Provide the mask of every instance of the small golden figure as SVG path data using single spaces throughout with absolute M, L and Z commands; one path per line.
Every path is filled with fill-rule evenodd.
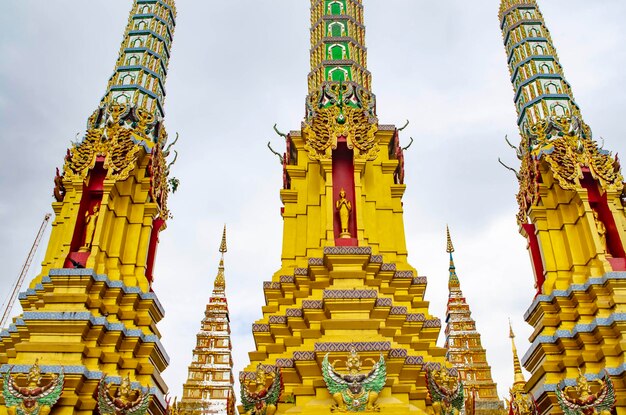
M 336 202 L 336 208 L 339 213 L 340 223 L 341 229 L 340 238 L 351 238 L 352 236 L 349 230 L 349 222 L 350 216 L 352 209 L 351 203 L 346 197 L 346 191 L 342 188 L 339 195 L 340 197 Z
M 79 252 L 90 252 L 92 243 L 95 232 L 96 225 L 99 213 L 99 205 L 97 204 L 93 206 L 92 212 L 88 211 L 85 214 L 85 240 L 84 245 L 80 248 Z
M 604 253 L 608 252 L 607 251 L 607 236 L 606 238 L 607 232 L 606 225 L 599 219 L 599 215 L 595 210 L 593 213 L 597 231 L 601 241 L 601 245 Z

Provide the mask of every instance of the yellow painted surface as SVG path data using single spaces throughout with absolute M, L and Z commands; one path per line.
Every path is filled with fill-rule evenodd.
M 445 349 L 435 347 L 442 322 L 428 314 L 428 302 L 424 301 L 425 282 L 408 262 L 403 223 L 402 197 L 405 185 L 394 183 L 394 172 L 399 162 L 389 155 L 389 145 L 396 131 L 392 126 L 380 128 L 376 134 L 380 151 L 374 161 L 355 161 L 355 202 L 358 248 L 334 248 L 333 217 L 336 213 L 332 196 L 332 167 L 329 161 L 311 160 L 304 148 L 305 132 L 291 132 L 290 137 L 298 152 L 297 164 L 286 166 L 291 179 L 291 189 L 280 191 L 284 207 L 282 266 L 264 287 L 266 302 L 261 319 L 252 327 L 257 349 L 249 353 L 251 362 L 244 371 L 253 373 L 257 364 L 274 365 L 278 362 L 292 361 L 292 367 L 282 367 L 285 391 L 277 413 L 294 414 L 329 414 L 332 401 L 321 375 L 321 362 L 326 352 L 318 350 L 314 357 L 309 353 L 316 350 L 316 345 L 331 343 L 350 344 L 388 342 L 391 350 L 404 350 L 406 354 L 397 358 L 388 351 L 383 351 L 387 364 L 387 382 L 379 400 L 382 414 L 431 413 L 422 364 L 405 364 L 406 356 L 428 362 L 444 364 Z M 380 351 L 358 351 L 362 358 L 378 359 Z M 345 359 L 347 352 L 333 351 L 330 361 Z M 321 308 L 309 308 L 311 300 L 319 302 Z M 423 314 L 423 318 L 414 321 L 407 315 Z M 349 298 L 354 292 L 362 292 L 361 298 Z M 329 291 L 346 293 L 334 298 Z
M 108 179 L 104 181 L 104 189 L 89 258 L 84 269 L 62 269 L 74 235 L 84 184 L 81 180 L 64 180 L 66 193 L 63 201 L 53 203 L 55 217 L 41 273 L 29 283 L 29 294 L 19 299 L 25 313 L 19 317 L 17 330 L 0 339 L 0 364 L 19 365 L 31 365 L 38 359 L 44 373 L 47 366 L 66 368 L 65 385 L 61 399 L 52 409 L 52 415 L 65 414 L 92 414 L 97 405 L 94 395 L 101 375 L 118 376 L 130 375 L 131 381 L 156 387 L 164 393 L 168 390 L 160 374 L 169 365 L 163 349 L 152 340 L 160 336 L 155 324 L 163 318 L 163 312 L 150 290 L 149 283 L 145 275 L 149 242 L 153 221 L 161 212 L 161 207 L 150 198 L 151 178 L 146 174 L 151 157 L 142 147 L 137 154 L 136 166 L 125 180 Z M 162 414 L 165 408 L 154 398 L 150 408 L 153 414 Z M 6 414 L 6 407 L 0 404 L 0 415 Z M 92 273 L 103 276 L 94 279 Z M 40 313 L 53 313 L 46 317 Z M 85 183 L 91 180 L 88 174 Z M 141 336 L 152 336 L 147 340 Z
M 568 297 L 559 296 L 550 302 L 542 302 L 529 314 L 527 321 L 536 328 L 529 340 L 533 341 L 540 336 L 553 336 L 558 332 L 575 330 L 579 332 L 574 338 L 563 338 L 555 343 L 542 344 L 525 362 L 525 367 L 533 374 L 528 381 L 528 389 L 535 392 L 544 384 L 558 384 L 564 379 L 576 379 L 579 366 L 586 374 L 602 374 L 606 368 L 619 368 L 626 363 L 624 357 L 626 324 L 621 322 L 608 327 L 599 327 L 590 333 L 581 331 L 581 325 L 593 323 L 598 318 L 607 318 L 626 311 L 626 280 L 610 280 L 604 285 L 594 285 L 585 291 L 576 291 Z M 582 285 L 613 271 L 597 229 L 592 207 L 589 202 L 586 189 L 580 186 L 574 190 L 564 190 L 555 179 L 552 170 L 545 163 L 541 163 L 542 182 L 540 186 L 541 204 L 530 208 L 529 217 L 535 227 L 541 250 L 546 280 L 541 294 L 550 295 L 556 290 L 567 291 L 574 284 Z M 626 242 L 624 209 L 617 193 L 605 192 L 611 213 L 616 223 L 621 240 Z M 626 409 L 626 375 L 612 377 L 615 386 L 619 413 Z M 539 402 L 541 409 L 546 411 L 550 404 L 558 406 L 555 394 L 547 393 Z

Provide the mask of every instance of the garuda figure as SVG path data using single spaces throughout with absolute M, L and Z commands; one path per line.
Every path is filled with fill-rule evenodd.
M 105 381 L 106 376 L 103 376 L 98 385 L 98 408 L 101 415 L 143 415 L 147 413 L 151 397 L 150 392 L 139 389 L 132 389 L 131 382 L 129 376 L 123 379 L 120 385 L 114 393 L 112 390 L 112 384 Z
M 445 367 L 442 366 L 440 370 L 428 370 L 426 374 L 427 384 L 431 399 L 433 408 L 435 415 L 459 415 L 464 406 L 464 394 L 462 382 L 455 376 L 449 374 Z
M 328 353 L 324 358 L 322 364 L 322 373 L 328 389 L 336 404 L 331 407 L 331 412 L 379 412 L 380 408 L 377 403 L 378 397 L 386 382 L 386 366 L 382 353 L 377 363 L 372 360 L 373 366 L 369 373 L 361 373 L 361 361 L 355 349 L 353 347 L 346 362 L 346 367 L 349 373 L 343 374 L 336 371 L 334 367 L 335 362 L 329 364 Z
M 591 386 L 586 378 L 579 369 L 579 376 L 575 387 L 556 388 L 556 393 L 558 402 L 565 415 L 610 415 L 614 407 L 616 401 L 614 387 L 609 377 L 605 374 L 604 379 L 598 379 L 599 389 L 596 393 L 592 393 Z
M 268 376 L 262 366 L 258 364 L 255 378 L 251 380 L 241 380 L 241 395 L 242 403 L 247 415 L 273 415 L 277 409 L 277 405 L 283 390 L 283 386 L 282 375 L 279 368 L 276 368 L 275 372 Z
M 9 370 L 4 376 L 3 395 L 9 415 L 48 415 L 60 397 L 64 386 L 64 374 L 62 370 L 59 376 L 54 374 L 48 384 L 42 385 L 42 375 L 37 360 L 29 371 L 26 378 L 26 386 L 20 386 Z
M 512 389 L 510 389 L 510 394 L 511 400 L 509 401 L 507 400 L 509 407 L 513 415 L 538 415 L 539 413 L 536 404 L 532 395 L 524 391 L 524 386 L 514 385 Z

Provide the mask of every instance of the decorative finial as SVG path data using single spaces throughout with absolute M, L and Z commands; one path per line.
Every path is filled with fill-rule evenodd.
M 224 225 L 223 233 L 221 242 L 219 250 L 219 252 L 223 254 L 222 255 L 227 252 L 226 233 L 226 225 Z
M 215 280 L 214 287 L 216 289 L 225 289 L 224 264 L 224 253 L 227 252 L 226 233 L 226 225 L 224 225 L 224 228 L 221 242 L 219 250 L 221 256 L 218 269 L 218 273 Z
M 510 330 L 509 337 L 511 338 L 512 346 L 513 357 L 514 369 L 514 386 L 519 386 L 524 387 L 526 382 L 523 375 L 514 339 L 515 337 L 510 319 L 509 320 L 509 324 Z
M 446 225 L 447 239 L 447 247 L 446 252 L 448 253 L 452 253 L 455 251 L 453 245 L 448 225 Z
M 450 290 L 454 289 L 458 290 L 460 286 L 459 280 L 455 270 L 455 266 L 453 256 L 454 249 L 451 238 L 449 228 L 450 227 L 446 226 L 447 240 L 447 247 L 446 252 L 448 252 L 450 257 L 449 270 L 449 281 L 448 286 Z

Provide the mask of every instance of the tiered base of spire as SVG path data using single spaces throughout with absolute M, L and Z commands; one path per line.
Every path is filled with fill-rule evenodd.
M 626 292 L 626 272 L 612 272 L 600 278 L 590 278 L 585 284 L 572 284 L 568 290 L 554 290 L 551 295 L 541 295 L 537 297 L 525 315 L 526 320 L 535 327 L 531 348 L 522 359 L 524 365 L 533 375 L 528 382 L 528 386 L 535 396 L 541 413 L 546 413 L 550 405 L 558 405 L 555 391 L 561 381 L 565 378 L 565 385 L 574 386 L 579 375 L 578 369 L 582 368 L 588 380 L 601 379 L 606 371 L 614 383 L 618 409 L 626 407 L 626 363 L 624 359 L 626 324 L 626 298 L 622 293 Z
M 150 410 L 153 415 L 164 415 L 166 405 L 163 397 L 168 389 L 160 375 L 169 362 L 154 326 L 163 316 L 163 310 L 155 294 L 108 279 L 106 275 L 96 275 L 92 269 L 53 269 L 40 283 L 20 295 L 20 301 L 24 311 L 9 328 L 0 334 L 0 372 L 26 373 L 38 358 L 43 373 L 65 373 L 65 384 L 62 397 L 55 407 L 55 413 L 67 413 L 92 415 L 98 403 L 94 398 L 99 381 L 107 374 L 130 373 L 133 388 L 143 388 L 147 385 L 157 385 L 151 388 L 152 398 Z M 114 376 L 107 378 L 114 383 L 120 383 L 122 378 Z M 3 404 L 0 408 L 0 414 L 7 414 L 7 408 Z
M 321 367 L 324 356 L 330 354 L 329 361 L 344 361 L 353 346 L 369 367 L 382 356 L 386 362 L 387 380 L 378 400 L 382 414 L 422 413 L 430 404 L 425 379 L 426 368 L 439 368 L 444 362 L 445 350 L 435 345 L 441 326 L 441 321 L 428 315 L 428 302 L 424 301 L 427 278 L 416 276 L 414 271 L 398 271 L 394 263 L 384 263 L 382 255 L 372 255 L 371 247 L 325 247 L 323 258 L 309 258 L 307 268 L 295 268 L 292 275 L 283 275 L 263 285 L 267 304 L 263 309 L 264 316 L 252 326 L 257 350 L 250 353 L 251 364 L 241 376 L 252 377 L 259 362 L 269 372 L 277 366 L 281 368 L 285 388 L 277 413 L 297 412 L 301 414 L 328 414 L 334 401 L 322 377 Z

